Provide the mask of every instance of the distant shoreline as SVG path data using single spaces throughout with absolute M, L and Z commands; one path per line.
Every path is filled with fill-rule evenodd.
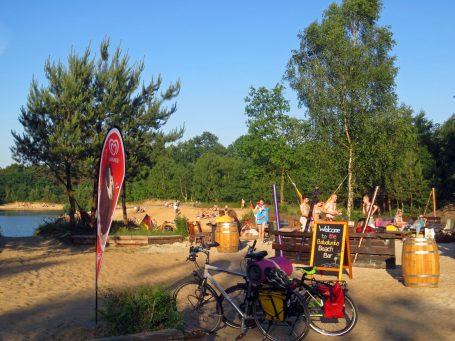
M 0 205 L 0 210 L 5 211 L 63 211 L 64 204 L 53 203 L 33 202 L 16 202 Z

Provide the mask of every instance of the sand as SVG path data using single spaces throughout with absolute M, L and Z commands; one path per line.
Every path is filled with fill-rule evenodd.
M 64 206 L 63 204 L 52 203 L 34 202 L 12 202 L 14 203 L 9 203 L 1 205 L 0 206 L 0 210 L 14 210 L 35 211 L 62 211 Z
M 95 253 L 93 247 L 66 245 L 54 240 L 42 239 L 38 237 L 21 238 L 0 238 L 0 340 L 86 340 L 97 335 L 94 320 L 95 289 L 94 282 Z M 352 332 L 341 339 L 354 340 L 452 340 L 455 333 L 453 318 L 455 307 L 455 244 L 440 244 L 441 260 L 441 274 L 439 288 L 406 288 L 400 281 L 401 270 L 368 269 L 354 267 L 352 280 L 348 280 L 351 295 L 358 306 L 360 315 L 358 323 Z M 188 244 L 177 243 L 172 245 L 122 248 L 111 247 L 105 252 L 99 282 L 100 291 L 113 288 L 135 287 L 143 283 L 168 285 L 186 279 L 193 269 L 191 263 L 185 262 Z M 222 254 L 212 251 L 212 264 L 238 269 L 246 248 L 236 254 Z M 233 340 L 238 334 L 237 330 L 225 328 L 218 332 L 216 340 Z M 258 340 L 260 336 L 258 330 L 250 330 L 243 340 Z M 227 286 L 237 283 L 237 279 L 219 275 L 222 284 Z M 307 339 L 324 340 L 329 339 L 311 331 Z M 272 251 L 270 245 L 266 244 L 258 248 Z
M 175 212 L 172 205 L 166 206 L 164 205 L 166 201 L 160 200 L 148 200 L 135 205 L 133 204 L 127 204 L 127 213 L 128 219 L 132 220 L 138 223 L 141 222 L 146 213 L 159 225 L 166 221 L 174 221 L 175 217 Z M 181 211 L 180 215 L 185 217 L 191 221 L 197 220 L 200 221 L 203 227 L 213 219 L 206 218 L 202 219 L 199 217 L 204 209 L 205 211 L 207 208 L 198 207 L 197 205 L 189 203 L 183 203 L 179 206 Z M 233 207 L 239 218 L 240 218 L 251 210 L 247 208 L 242 209 L 238 207 Z M 123 213 L 119 205 L 114 212 L 114 220 L 122 220 Z M 137 208 L 141 208 L 141 212 L 137 212 Z M 168 200 L 168 204 L 172 204 L 172 202 Z
M 172 205 L 172 201 L 166 201 L 170 204 L 167 208 L 164 204 L 167 202 L 163 200 L 148 200 L 135 204 L 127 204 L 127 218 L 139 224 L 147 213 L 159 226 L 165 221 L 169 221 L 173 222 L 176 216 Z M 62 211 L 64 204 L 33 202 L 31 203 L 17 202 L 0 205 L 0 210 L 48 211 L 57 210 Z M 197 205 L 189 203 L 183 203 L 179 206 L 181 211 L 180 215 L 186 217 L 189 221 L 199 220 L 204 228 L 211 219 L 206 218 L 202 219 L 199 217 L 206 208 L 198 207 Z M 123 212 L 121 207 L 119 204 L 114 213 L 113 220 L 123 220 Z M 233 208 L 240 219 L 251 210 L 248 208 L 241 209 L 238 207 Z
M 76 246 L 38 237 L 12 238 L 1 237 L 0 242 L 0 340 L 85 340 L 101 335 L 94 322 L 95 286 L 95 251 L 93 246 Z M 439 244 L 441 272 L 439 288 L 408 288 L 401 283 L 401 268 L 392 270 L 359 268 L 353 267 L 353 280 L 348 279 L 349 293 L 359 307 L 359 320 L 353 331 L 340 340 L 451 340 L 455 334 L 455 324 L 453 318 L 455 310 L 455 244 Z M 185 261 L 189 244 L 185 242 L 170 245 L 139 247 L 108 247 L 104 255 L 99 282 L 100 292 L 113 288 L 135 287 L 144 283 L 170 286 L 189 277 L 193 268 L 191 264 Z M 147 213 L 159 221 L 174 220 L 173 208 L 165 208 L 161 202 L 150 201 L 141 204 L 146 213 L 134 213 L 139 218 Z M 212 253 L 212 264 L 237 269 L 246 249 L 244 248 L 236 254 L 219 254 L 215 249 Z M 238 329 L 224 328 L 212 339 L 231 341 L 239 334 Z M 202 209 L 189 205 L 182 205 L 182 214 L 193 220 Z M 238 283 L 237 279 L 223 275 L 217 275 L 223 285 L 228 286 Z M 257 330 L 250 330 L 243 340 L 257 340 L 262 338 Z M 334 340 L 311 331 L 306 339 L 317 340 Z M 264 244 L 257 248 L 269 250 L 269 254 L 274 254 L 270 244 Z M 239 216 L 244 212 L 237 209 Z

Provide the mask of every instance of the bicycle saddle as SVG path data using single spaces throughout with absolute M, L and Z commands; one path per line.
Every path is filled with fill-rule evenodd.
M 295 269 L 300 271 L 307 275 L 314 275 L 316 272 L 316 267 L 314 266 L 304 267 L 296 266 Z
M 268 254 L 268 252 L 264 250 L 262 251 L 254 252 L 245 255 L 245 258 L 251 259 L 257 261 L 261 260 L 267 256 Z
M 218 247 L 220 244 L 217 242 L 212 242 L 214 243 L 210 243 L 206 244 L 206 248 L 210 249 L 210 248 L 214 247 Z

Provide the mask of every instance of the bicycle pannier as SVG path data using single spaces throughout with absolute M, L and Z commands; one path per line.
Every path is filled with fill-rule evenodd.
M 275 320 L 284 321 L 284 312 L 286 295 L 284 292 L 276 291 L 261 290 L 259 293 L 259 299 L 263 310 L 265 314 L 265 318 L 268 320 Z
M 321 294 L 325 296 L 324 303 L 324 318 L 340 318 L 344 317 L 344 291 L 338 281 L 333 286 L 325 285 L 321 285 L 317 288 L 321 293 Z

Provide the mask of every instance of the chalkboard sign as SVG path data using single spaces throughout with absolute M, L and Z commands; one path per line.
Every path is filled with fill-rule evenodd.
M 352 278 L 352 267 L 350 255 L 349 237 L 348 236 L 347 222 L 319 221 L 314 222 L 313 237 L 310 264 L 316 266 L 318 270 L 333 271 L 339 272 L 339 278 L 341 281 L 341 277 L 343 268 L 348 268 L 350 278 Z

